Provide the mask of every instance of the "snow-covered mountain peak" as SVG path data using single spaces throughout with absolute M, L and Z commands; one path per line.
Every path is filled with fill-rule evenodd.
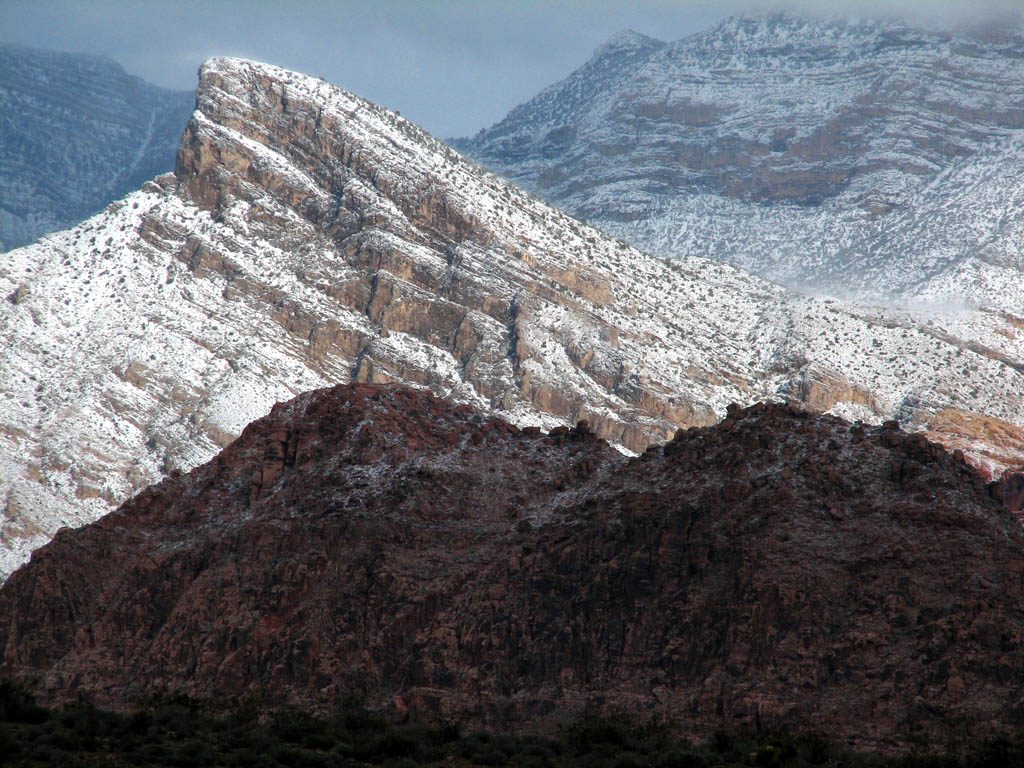
M 175 175 L 162 176 L 82 225 L 6 255 L 0 273 L 0 438 L 0 572 L 16 565 L 59 527 L 92 519 L 163 474 L 187 470 L 207 459 L 277 401 L 326 384 L 350 381 L 405 382 L 519 424 L 551 427 L 586 420 L 598 435 L 635 452 L 684 426 L 708 424 L 723 416 L 729 403 L 787 396 L 846 416 L 875 420 L 893 416 L 962 448 L 993 473 L 1024 453 L 1023 425 L 1024 341 L 1001 359 L 994 351 L 1008 318 L 980 313 L 930 317 L 798 295 L 736 269 L 690 254 L 672 265 L 613 240 L 474 165 L 402 118 L 316 78 L 238 59 L 213 59 L 202 68 L 197 104 L 181 143 Z M 998 442 L 978 432 L 998 427 Z
M 687 37 L 667 47 L 665 53 L 668 58 L 686 58 L 698 55 L 704 57 L 709 65 L 718 67 L 739 66 L 750 68 L 767 68 L 783 66 L 800 70 L 813 69 L 823 66 L 851 66 L 883 56 L 912 55 L 913 51 L 923 46 L 946 52 L 951 40 L 950 34 L 916 27 L 897 17 L 887 18 L 856 16 L 816 15 L 786 11 L 774 11 L 730 17 L 708 31 Z
M 394 140 L 397 134 L 406 135 L 421 145 L 431 145 L 437 151 L 444 152 L 444 145 L 425 131 L 399 115 L 320 78 L 288 70 L 275 65 L 236 57 L 211 57 L 199 67 L 199 80 L 196 93 L 197 109 L 211 118 L 228 124 L 242 114 L 251 114 L 253 102 L 277 92 L 292 100 L 295 106 L 316 105 L 318 109 L 333 109 L 345 114 L 350 122 L 369 125 L 374 130 L 363 138 L 368 141 L 383 143 Z M 288 104 L 284 101 L 277 111 L 288 111 Z
M 608 55 L 614 55 L 629 51 L 652 51 L 664 47 L 665 42 L 627 28 L 614 34 L 594 51 L 592 60 L 601 58 Z
M 1016 263 L 1021 253 L 1018 195 L 1019 136 L 1024 129 L 1024 39 L 1012 25 L 999 31 L 925 29 L 894 19 L 841 19 L 788 13 L 733 17 L 711 29 L 667 45 L 632 66 L 597 72 L 590 62 L 513 111 L 502 122 L 457 145 L 488 166 L 611 233 L 664 256 L 705 255 L 805 289 L 878 300 L 933 294 L 935 280 L 950 286 L 948 275 Z M 1020 315 L 1020 274 L 1005 272 L 962 283 L 959 297 L 984 305 L 993 284 L 1008 278 L 1006 305 Z

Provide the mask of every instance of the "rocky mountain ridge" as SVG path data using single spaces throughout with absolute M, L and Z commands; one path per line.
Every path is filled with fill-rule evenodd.
M 194 105 L 193 93 L 162 89 L 127 74 L 118 64 L 104 57 L 51 52 L 0 42 L 0 253 L 31 242 L 48 233 L 70 227 L 138 188 L 153 177 L 171 170 L 182 132 Z
M 159 477 L 206 461 L 276 402 L 330 383 L 395 381 L 424 388 L 515 423 L 547 428 L 586 419 L 598 435 L 634 453 L 669 438 L 679 426 L 708 425 L 725 415 L 726 404 L 779 396 L 871 422 L 893 417 L 960 450 L 991 475 L 1020 463 L 1024 450 L 1024 345 L 1016 315 L 986 310 L 896 310 L 802 296 L 730 267 L 694 256 L 668 264 L 616 242 L 491 175 L 395 114 L 317 79 L 254 62 L 214 58 L 201 69 L 196 109 L 181 144 L 175 174 L 163 176 L 74 229 L 5 255 L 0 272 L 0 452 L 0 572 L 9 572 L 58 529 L 95 519 Z
M 83 695 L 122 708 L 159 690 L 204 697 L 255 696 L 268 707 L 326 708 L 354 692 L 397 718 L 505 728 L 550 728 L 588 713 L 663 714 L 689 733 L 705 735 L 718 726 L 814 724 L 838 739 L 876 748 L 947 739 L 954 729 L 982 732 L 1024 724 L 1023 529 L 992 496 L 999 494 L 962 459 L 892 423 L 870 429 L 787 405 L 730 406 L 726 420 L 713 427 L 680 430 L 669 443 L 628 460 L 586 428 L 521 429 L 430 395 L 399 387 L 354 384 L 303 394 L 251 425 L 212 461 L 187 474 L 166 478 L 93 525 L 61 532 L 0 588 L 0 674 L 26 681 L 49 703 Z
M 670 44 L 628 34 L 599 49 L 583 67 L 511 112 L 503 121 L 456 145 L 509 179 L 638 247 L 664 256 L 703 255 L 789 284 L 837 295 L 986 306 L 1020 315 L 1024 312 L 1024 221 L 1019 179 L 1024 167 L 1024 32 L 1019 25 L 991 26 L 947 32 L 919 29 L 897 20 L 840 20 L 786 13 L 731 18 L 710 30 Z

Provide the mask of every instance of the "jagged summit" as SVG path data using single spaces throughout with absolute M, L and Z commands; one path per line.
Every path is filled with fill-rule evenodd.
M 26 681 L 50 704 L 82 696 L 124 708 L 160 691 L 220 699 L 253 696 L 266 706 L 330 710 L 357 691 L 369 707 L 417 722 L 458 722 L 470 727 L 550 729 L 586 714 L 663 715 L 690 735 L 730 726 L 815 727 L 857 744 L 884 747 L 950 737 L 953 729 L 1015 728 L 1024 718 L 1024 616 L 1020 578 L 1024 532 L 963 459 L 891 424 L 870 429 L 782 404 L 732 408 L 719 426 L 681 431 L 667 444 L 627 460 L 585 427 L 522 430 L 417 390 L 354 384 L 302 394 L 251 425 L 210 463 L 147 489 L 96 524 L 60 534 L 0 589 L 0 674 Z
M 419 151 L 425 148 L 444 156 L 445 163 L 453 164 L 465 161 L 442 142 L 398 114 L 320 78 L 285 69 L 276 65 L 235 57 L 211 57 L 199 67 L 196 95 L 196 109 L 198 113 L 227 127 L 240 128 L 235 122 L 245 115 L 252 115 L 252 101 L 276 86 L 287 86 L 286 90 L 294 97 L 296 107 L 314 107 L 321 111 L 335 110 L 345 116 L 345 129 L 366 144 L 397 145 L 396 149 L 407 151 L 414 143 Z M 331 147 L 320 145 L 315 148 L 319 154 L 328 154 Z M 282 112 L 288 113 L 288 104 L 278 105 Z M 406 137 L 406 141 L 398 140 L 399 135 Z
M 665 42 L 647 35 L 637 32 L 631 29 L 626 29 L 614 34 L 594 51 L 593 58 L 596 59 L 608 55 L 615 55 L 625 51 L 646 50 L 657 50 L 664 46 Z
M 833 44 L 838 40 L 853 38 L 876 40 L 885 36 L 898 35 L 911 30 L 918 32 L 924 31 L 895 14 L 888 16 L 823 11 L 774 9 L 747 12 L 728 17 L 708 30 L 684 38 L 700 38 L 704 42 L 742 38 L 748 42 L 783 39 L 792 43 L 803 42 L 808 44 L 827 45 Z
M 868 421 L 894 417 L 955 444 L 994 474 L 1024 454 L 1023 372 L 993 353 L 1003 319 L 989 316 L 984 335 L 963 341 L 961 315 L 928 316 L 803 297 L 735 269 L 694 256 L 671 265 L 616 242 L 476 166 L 404 119 L 318 79 L 255 62 L 222 58 L 203 65 L 195 110 L 182 139 L 175 174 L 163 176 L 78 227 L 7 255 L 0 269 L 0 506 L 3 515 L 0 571 L 11 569 L 59 528 L 93 520 L 160 476 L 202 463 L 275 404 L 308 389 L 344 382 L 395 382 L 420 387 L 520 425 L 553 426 L 587 420 L 597 435 L 634 453 L 670 437 L 678 427 L 714 423 L 731 403 L 783 396 Z M 972 414 L 991 416 L 980 436 Z
M 983 13 L 969 22 L 954 23 L 940 13 L 933 17 L 906 18 L 898 12 L 866 14 L 783 10 L 773 10 L 730 17 L 707 31 L 691 35 L 670 45 L 680 50 L 695 44 L 702 49 L 720 51 L 752 67 L 768 67 L 782 62 L 807 68 L 819 67 L 824 59 L 854 64 L 858 61 L 872 61 L 880 55 L 910 56 L 927 48 L 948 56 L 969 55 L 990 59 L 1018 58 L 1012 47 L 1024 41 L 1024 18 L 1019 14 L 996 15 Z

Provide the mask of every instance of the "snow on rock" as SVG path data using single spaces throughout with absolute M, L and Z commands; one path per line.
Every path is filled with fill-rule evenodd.
M 177 145 L 194 103 L 193 93 L 161 89 L 126 73 L 117 63 L 100 56 L 51 52 L 0 42 L 0 179 L 0 252 L 32 242 L 42 235 L 77 224 L 156 175 L 172 169 Z
M 966 307 L 925 317 L 915 309 L 876 308 L 841 300 L 803 296 L 724 264 L 689 254 L 671 263 L 646 255 L 575 220 L 478 167 L 406 120 L 316 78 L 244 60 L 218 58 L 201 68 L 196 110 L 183 138 L 174 175 L 162 176 L 78 227 L 4 255 L 0 268 L 0 574 L 7 574 L 59 528 L 95 519 L 162 475 L 189 471 L 238 435 L 244 425 L 299 392 L 341 381 L 398 382 L 428 390 L 523 425 L 556 426 L 586 419 L 597 433 L 629 452 L 668 438 L 680 427 L 710 424 L 724 416 L 727 404 L 780 397 L 879 420 L 895 416 L 917 430 L 942 413 L 985 414 L 1015 428 L 1024 425 L 1024 371 L 990 345 L 1003 330 L 1004 315 Z M 1015 443 L 1003 441 L 989 468 L 997 473 Z
M 791 285 L 872 300 L 968 301 L 1024 313 L 1024 57 L 1024 32 L 1014 25 L 945 31 L 917 29 L 897 20 L 841 20 L 785 12 L 730 18 L 711 30 L 668 44 L 649 39 L 604 46 L 582 68 L 514 110 L 500 123 L 456 144 L 493 169 L 604 230 L 653 253 L 674 258 L 695 255 L 719 260 Z

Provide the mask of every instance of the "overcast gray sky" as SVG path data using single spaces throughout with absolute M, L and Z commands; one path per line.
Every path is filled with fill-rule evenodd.
M 762 0 L 517 0 L 309 0 L 246 2 L 239 0 L 85 0 L 0 0 L 0 40 L 56 50 L 106 54 L 123 65 L 127 70 L 161 86 L 192 90 L 198 65 L 210 55 L 234 55 L 266 61 L 320 77 L 401 113 L 441 137 L 468 135 L 499 120 L 510 109 L 583 64 L 593 50 L 615 32 L 629 28 L 665 40 L 675 40 L 708 27 L 731 14 L 780 4 Z M 805 0 L 799 3 L 822 11 L 861 12 L 872 6 L 883 11 L 975 16 L 984 10 L 1024 7 L 1022 0 Z

